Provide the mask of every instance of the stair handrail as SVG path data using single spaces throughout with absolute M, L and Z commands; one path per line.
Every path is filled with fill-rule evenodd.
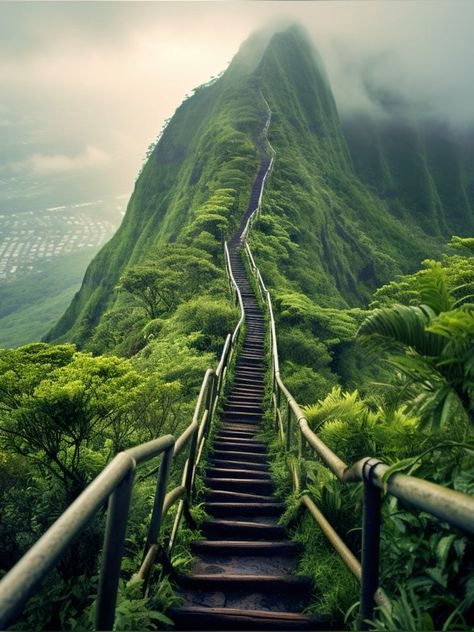
M 145 476 L 157 475 L 155 494 L 141 566 L 137 573 L 146 586 L 153 564 L 159 554 L 169 570 L 171 566 L 169 558 L 183 514 L 191 526 L 195 526 L 189 511 L 189 506 L 192 499 L 197 466 L 210 430 L 214 413 L 219 403 L 228 367 L 234 353 L 245 316 L 241 294 L 231 270 L 229 251 L 225 245 L 226 262 L 240 309 L 240 318 L 232 334 L 227 335 L 216 369 L 207 369 L 202 382 L 191 422 L 179 436 L 166 435 L 118 453 L 0 581 L 0 629 L 4 629 L 12 623 L 28 600 L 38 589 L 43 579 L 107 502 L 107 515 L 95 614 L 95 630 L 113 630 L 118 587 L 134 474 L 138 465 L 161 456 L 161 463 Z M 170 471 L 174 460 L 187 447 L 188 456 L 184 466 L 181 484 L 169 490 Z M 161 529 L 167 512 L 177 502 L 178 506 L 166 551 L 160 544 Z
M 293 421 L 295 417 L 298 439 L 298 464 L 303 457 L 305 444 L 311 447 L 333 474 L 343 483 L 363 482 L 364 491 L 362 534 L 362 558 L 360 563 L 307 493 L 301 494 L 301 502 L 309 511 L 344 562 L 359 581 L 361 586 L 360 603 L 360 614 L 362 621 L 371 619 L 376 604 L 390 611 L 391 605 L 383 590 L 379 586 L 379 560 L 382 490 L 405 503 L 430 514 L 453 527 L 474 534 L 474 497 L 422 479 L 400 473 L 393 473 L 386 479 L 389 466 L 374 457 L 366 457 L 351 465 L 345 463 L 312 431 L 304 414 L 281 378 L 275 321 L 270 293 L 265 284 L 247 241 L 250 228 L 260 214 L 264 185 L 273 165 L 276 152 L 269 142 L 266 134 L 270 123 L 271 111 L 268 103 L 262 93 L 269 115 L 264 131 L 265 139 L 271 151 L 270 167 L 264 175 L 257 207 L 247 220 L 241 239 L 250 269 L 255 277 L 256 286 L 267 311 L 269 327 L 274 424 L 288 453 L 292 454 Z M 300 478 L 297 466 L 293 464 L 291 468 L 294 490 L 300 493 Z M 286 432 L 280 408 L 282 396 L 286 402 Z
M 225 262 L 226 269 L 230 280 L 235 302 L 240 306 L 240 318 L 235 328 L 231 338 L 232 345 L 236 343 L 243 324 L 245 320 L 245 313 L 242 296 L 238 285 L 235 280 L 233 273 L 227 241 L 224 242 Z
M 280 372 L 276 329 L 270 292 L 265 285 L 248 243 L 244 246 L 248 262 L 265 303 L 269 322 L 274 412 L 274 423 L 277 428 L 282 396 L 287 403 L 286 428 L 283 439 L 287 452 L 293 452 L 293 415 L 299 432 L 298 443 L 298 457 L 302 457 L 305 443 L 311 447 L 335 476 L 343 483 L 363 482 L 364 488 L 362 563 L 357 560 L 307 494 L 302 494 L 302 500 L 348 566 L 361 583 L 361 614 L 364 620 L 371 618 L 375 603 L 389 608 L 387 598 L 378 586 L 378 564 L 380 533 L 381 490 L 414 507 L 430 514 L 453 527 L 474 534 L 474 498 L 470 495 L 409 475 L 394 473 L 384 480 L 390 467 L 375 457 L 366 457 L 351 465 L 345 464 L 311 429 L 303 412 L 282 379 Z
M 270 161 L 267 169 L 263 177 L 260 191 L 257 205 L 253 213 L 249 217 L 240 235 L 240 242 L 243 246 L 245 242 L 249 231 L 252 224 L 258 216 L 261 209 L 264 188 L 267 178 L 272 170 L 276 153 L 268 138 L 268 130 L 271 123 L 272 111 L 267 100 L 260 90 L 260 95 L 264 103 L 267 110 L 267 117 L 262 134 L 264 140 L 270 152 Z
M 134 473 L 137 465 L 162 455 L 160 465 L 147 473 L 147 477 L 158 473 L 155 496 L 141 565 L 137 573 L 146 587 L 153 564 L 159 553 L 171 569 L 169 560 L 183 514 L 191 526 L 195 526 L 189 511 L 197 468 L 211 427 L 213 416 L 219 403 L 228 368 L 238 343 L 245 318 L 245 312 L 241 293 L 233 274 L 228 246 L 225 242 L 224 247 L 225 268 L 234 298 L 240 309 L 240 318 L 232 333 L 227 334 L 216 369 L 207 369 L 201 385 L 192 420 L 178 438 L 168 435 L 118 453 L 110 462 L 0 581 L 0 630 L 11 623 L 31 596 L 37 591 L 42 580 L 104 505 L 108 505 L 94 627 L 98 630 L 109 630 L 113 628 L 120 570 Z M 168 491 L 169 476 L 173 460 L 188 446 L 188 457 L 184 466 L 181 484 Z M 165 515 L 176 502 L 178 506 L 166 550 L 159 547 L 160 532 Z M 270 124 L 267 117 L 264 136 Z

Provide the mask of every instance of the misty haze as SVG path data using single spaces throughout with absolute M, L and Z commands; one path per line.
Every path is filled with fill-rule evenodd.
M 0 438 L 0 628 L 34 630 L 424 630 L 474 629 L 474 156 L 473 3 L 459 2 L 20 2 L 0 4 Z
M 273 23 L 275 29 L 296 19 L 303 22 L 319 48 L 341 117 L 351 127 L 367 114 L 380 120 L 406 118 L 442 122 L 450 135 L 463 136 L 473 123 L 474 83 L 467 60 L 473 57 L 469 26 L 474 11 L 469 2 L 458 2 L 454 13 L 448 3 L 301 3 L 144 3 L 137 5 L 130 3 L 21 3 L 2 3 L 0 27 L 0 78 L 3 87 L 0 105 L 0 212 L 3 228 L 0 249 L 0 294 L 15 292 L 14 284 L 5 289 L 2 284 L 24 280 L 25 273 L 45 274 L 41 260 L 31 266 L 33 244 L 23 237 L 33 234 L 53 262 L 56 255 L 63 254 L 62 240 L 41 235 L 50 208 L 66 207 L 68 216 L 86 227 L 89 221 L 99 221 L 96 236 L 89 240 L 85 231 L 74 244 L 66 220 L 53 219 L 58 231 L 64 230 L 63 242 L 97 249 L 119 224 L 149 144 L 154 141 L 178 104 L 196 87 L 223 71 L 242 41 L 255 28 Z M 49 316 L 49 325 L 62 312 L 85 270 L 76 264 L 62 284 L 63 302 Z M 0 339 L 5 344 L 22 342 L 23 332 L 16 336 L 14 319 L 28 321 L 28 312 L 13 315 L 12 302 Z M 87 212 L 86 222 L 73 210 L 78 207 Z M 45 333 L 47 326 L 30 332 L 34 336 Z M 22 300 L 16 306 L 23 311 Z

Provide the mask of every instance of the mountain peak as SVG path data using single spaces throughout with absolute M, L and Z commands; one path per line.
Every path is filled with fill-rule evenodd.
M 300 46 L 311 46 L 316 53 L 316 50 L 309 35 L 303 25 L 298 22 L 291 22 L 285 21 L 284 23 L 280 20 L 277 24 L 273 24 L 255 31 L 243 42 L 233 59 L 226 74 L 230 74 L 234 77 L 234 73 L 245 74 L 252 74 L 258 67 L 266 53 L 273 47 L 285 42 L 290 46 L 294 46 L 296 44 Z

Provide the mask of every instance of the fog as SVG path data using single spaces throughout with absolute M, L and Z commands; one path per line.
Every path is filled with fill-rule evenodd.
M 460 129 L 472 124 L 474 116 L 474 40 L 470 34 L 474 23 L 474 3 L 460 0 L 445 2 L 213 2 L 1 2 L 0 7 L 0 206 L 12 204 L 16 198 L 54 204 L 101 195 L 129 193 L 148 146 L 188 92 L 223 70 L 249 33 L 273 21 L 299 21 L 304 25 L 321 53 L 342 116 L 358 111 L 395 115 L 404 107 L 418 115 L 439 118 Z

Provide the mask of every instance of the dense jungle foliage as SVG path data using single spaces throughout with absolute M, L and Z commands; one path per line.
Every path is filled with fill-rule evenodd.
M 279 312 L 280 348 L 289 385 L 297 374 L 302 395 L 311 396 L 311 378 L 306 384 L 301 376 L 302 370 L 319 372 L 318 362 L 325 360 L 334 386 L 303 409 L 312 428 L 337 455 L 349 464 L 371 454 L 390 465 L 389 473 L 402 471 L 472 495 L 474 491 L 474 302 L 474 240 L 454 238 L 441 261 L 426 260 L 418 272 L 402 276 L 377 290 L 367 310 L 358 310 L 356 319 L 352 310 L 332 310 L 331 334 L 319 325 L 328 311 L 315 305 L 293 304 L 290 337 L 294 344 L 287 348 L 287 312 Z M 393 497 L 384 498 L 381 553 L 381 584 L 393 600 L 392 614 L 382 611 L 373 627 L 377 629 L 431 630 L 472 629 L 474 590 L 473 543 L 461 532 L 450 528 L 429 515 L 403 506 Z M 332 616 L 341 626 L 343 616 L 358 597 L 358 587 L 347 569 L 325 545 L 324 538 L 307 514 L 294 526 L 294 537 L 306 544 L 299 571 L 314 576 L 315 592 L 314 608 Z M 303 464 L 307 491 L 354 552 L 360 555 L 360 507 L 363 492 L 360 486 L 343 486 L 318 460 L 307 455 Z M 283 490 L 289 491 L 284 454 L 276 441 L 274 471 Z M 286 521 L 297 520 L 290 496 Z M 321 334 L 300 335 L 299 325 Z M 284 358 L 291 348 L 291 362 Z M 344 372 L 336 373 L 342 361 Z
M 121 228 L 90 265 L 80 291 L 46 341 L 0 351 L 0 568 L 7 570 L 119 450 L 166 433 L 178 434 L 188 425 L 204 369 L 214 364 L 226 334 L 234 328 L 239 313 L 230 300 L 224 271 L 223 240 L 232 234 L 246 208 L 259 157 L 258 140 L 267 115 L 260 89 L 273 110 L 269 138 L 277 154 L 265 192 L 262 210 L 249 238 L 255 257 L 273 297 L 283 378 L 323 440 L 348 463 L 371 453 L 398 469 L 473 494 L 474 488 L 472 429 L 473 414 L 474 276 L 471 203 L 465 167 L 443 182 L 435 144 L 408 127 L 418 144 L 402 143 L 413 162 L 405 175 L 397 168 L 405 161 L 392 137 L 379 134 L 375 157 L 350 126 L 341 127 L 329 84 L 313 47 L 299 28 L 293 27 L 282 33 L 253 35 L 220 78 L 200 88 L 180 106 L 159 139 L 139 177 Z M 473 585 L 472 542 L 424 514 L 414 513 L 385 498 L 381 582 L 395 602 L 392 614 L 380 612 L 376 629 L 463 629 L 472 624 Z M 20 629 L 89 628 L 103 520 L 101 514 L 27 607 Z M 167 625 L 162 613 L 175 597 L 167 581 L 146 601 L 133 574 L 139 564 L 154 482 L 143 473 L 134 498 L 118 609 L 117 630 Z M 356 584 L 308 517 L 298 516 L 290 496 L 287 516 L 296 538 L 306 543 L 299 570 L 315 578 L 315 608 L 344 627 L 344 615 L 358 598 Z M 361 489 L 357 486 L 342 488 L 319 462 L 306 456 L 306 488 L 349 545 L 359 555 Z M 274 474 L 283 494 L 288 488 L 288 475 L 282 450 L 274 443 Z M 384 188 L 376 188 L 374 172 L 384 167 Z M 178 547 L 174 563 L 185 564 L 190 556 Z M 418 204 L 411 174 L 423 191 Z M 452 233 L 461 234 L 446 247 Z

